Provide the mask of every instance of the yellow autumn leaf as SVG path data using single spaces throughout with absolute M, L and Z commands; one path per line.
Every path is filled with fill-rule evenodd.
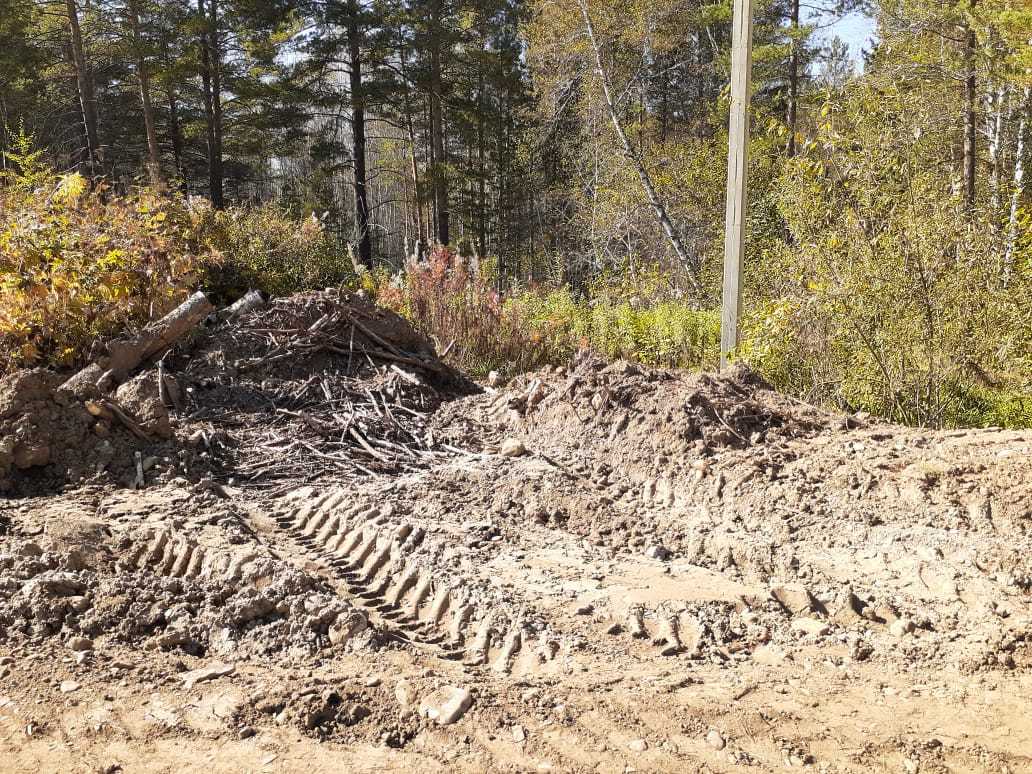
M 70 204 L 75 202 L 84 194 L 87 189 L 87 182 L 83 176 L 77 173 L 71 173 L 60 176 L 57 188 L 53 197 L 58 201 Z

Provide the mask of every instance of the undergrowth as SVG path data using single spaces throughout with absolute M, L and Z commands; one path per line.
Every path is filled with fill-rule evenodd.
M 223 304 L 253 287 L 277 295 L 354 281 L 382 304 L 406 316 L 447 359 L 478 379 L 496 370 L 503 379 L 546 365 L 565 364 L 577 349 L 588 347 L 610 358 L 625 358 L 656 366 L 713 370 L 719 359 L 719 310 L 698 308 L 671 286 L 662 272 L 638 266 L 600 275 L 579 292 L 557 283 L 521 285 L 500 294 L 490 270 L 474 270 L 448 249 L 435 249 L 426 262 L 397 275 L 381 270 L 355 277 L 348 256 L 312 216 L 293 219 L 272 205 L 214 211 L 206 201 L 141 189 L 121 194 L 48 168 L 23 135 L 8 157 L 15 165 L 0 179 L 0 373 L 31 365 L 74 366 L 88 359 L 96 342 L 159 317 L 199 286 Z M 867 281 L 827 247 L 814 255 L 807 283 L 780 282 L 748 300 L 737 359 L 747 362 L 778 389 L 833 408 L 871 413 L 914 425 L 1032 427 L 1032 304 L 1028 304 L 1027 258 L 1021 264 L 1010 295 L 969 290 L 972 268 L 950 274 L 956 262 L 948 263 L 924 297 L 897 295 L 895 305 L 884 304 L 887 289 Z M 803 251 L 765 256 L 768 274 L 789 278 Z
M 0 373 L 37 365 L 71 367 L 87 360 L 96 342 L 161 317 L 197 287 L 203 287 L 219 302 L 231 300 L 253 287 L 275 294 L 341 282 L 354 275 L 351 266 L 316 220 L 291 218 L 272 207 L 233 208 L 217 213 L 206 200 L 140 189 L 119 195 L 100 182 L 91 188 L 80 174 L 59 174 L 43 162 L 41 152 L 33 150 L 30 138 L 22 134 L 6 156 L 12 167 L 0 176 Z

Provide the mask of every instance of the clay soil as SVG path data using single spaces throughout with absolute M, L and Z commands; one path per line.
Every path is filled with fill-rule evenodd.
M 39 371 L 0 384 L 0 421 L 8 434 L 7 499 L 0 502 L 0 772 L 43 772 L 637 771 L 1032 772 L 1032 431 L 931 431 L 823 411 L 774 392 L 745 369 L 717 376 L 653 370 L 581 354 L 566 366 L 521 376 L 502 387 L 475 386 L 440 365 L 430 348 L 398 320 L 334 295 L 284 300 L 234 325 L 215 325 L 165 359 L 183 395 L 178 407 L 156 403 L 153 365 L 119 389 L 150 437 L 144 441 L 116 423 L 101 427 L 53 389 L 59 379 Z M 331 336 L 319 348 L 291 334 L 343 309 Z M 355 357 L 353 322 L 373 330 L 365 358 Z M 136 451 L 148 462 L 141 489 L 135 479 Z

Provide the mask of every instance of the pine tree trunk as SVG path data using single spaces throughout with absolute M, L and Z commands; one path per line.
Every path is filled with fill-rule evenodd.
M 65 0 L 70 34 L 70 40 L 87 145 L 87 169 L 91 177 L 98 177 L 101 172 L 98 117 L 96 98 L 87 63 L 79 22 L 76 0 Z
M 358 260 L 364 266 L 371 269 L 373 265 L 367 190 L 365 119 L 365 102 L 362 80 L 362 54 L 361 47 L 363 36 L 358 21 L 358 5 L 354 2 L 351 6 L 347 31 L 350 63 L 349 79 L 352 115 L 352 123 L 356 233 L 358 248 Z
M 424 226 L 423 209 L 420 194 L 420 185 L 417 158 L 416 138 L 407 72 L 405 47 L 401 45 L 399 55 L 400 67 L 404 83 L 403 94 L 410 153 L 410 164 L 415 210 L 417 239 L 419 246 L 418 250 L 421 251 L 426 239 L 426 230 Z
M 977 41 L 975 32 L 970 23 L 966 26 L 964 51 L 964 85 L 965 101 L 963 157 L 963 177 L 964 197 L 966 204 L 970 206 L 974 204 L 976 192 L 977 152 L 976 137 L 976 114 L 977 92 L 975 56 Z M 971 0 L 972 9 L 976 0 Z
M 188 190 L 183 158 L 183 138 L 179 118 L 178 98 L 174 88 L 169 87 L 167 97 L 169 112 L 169 133 L 176 173 L 179 178 L 181 191 L 186 194 Z
M 789 62 L 789 89 L 786 121 L 788 132 L 788 137 L 786 150 L 788 157 L 796 156 L 796 143 L 799 85 L 799 71 L 800 63 L 798 38 L 800 17 L 800 0 L 792 0 L 790 17 L 792 31 L 791 50 Z
M 164 185 L 160 168 L 160 156 L 150 91 L 150 77 L 143 49 L 143 43 L 140 27 L 139 14 L 135 0 L 131 0 L 127 5 L 127 9 L 137 61 L 137 69 L 148 150 L 148 175 L 151 185 L 160 190 Z
M 217 209 L 224 208 L 222 146 L 221 57 L 218 45 L 218 0 L 208 0 L 207 7 L 204 0 L 198 0 L 198 8 L 204 27 L 201 39 L 201 73 L 206 129 L 208 170 L 209 176 L 209 191 L 213 206 Z
M 442 89 L 443 85 L 442 77 L 441 50 L 440 2 L 435 2 L 432 8 L 430 50 L 430 81 L 431 137 L 434 155 L 434 167 L 433 182 L 437 229 L 437 241 L 442 245 L 448 245 L 450 240 L 449 229 L 449 220 L 448 187 L 445 148 Z
M 1027 183 L 1025 179 L 1027 158 L 1032 150 L 1032 87 L 1026 86 L 1023 93 L 1016 142 L 1014 167 L 1006 243 L 1003 265 L 1003 281 L 1005 285 L 1009 284 L 1014 271 L 1014 254 L 1016 249 L 1018 236 L 1018 214 Z
M 478 199 L 477 236 L 479 253 L 482 259 L 487 255 L 486 240 L 486 212 L 487 204 L 486 199 L 485 132 L 484 109 L 484 77 L 482 63 L 478 73 L 478 121 L 477 125 L 478 167 Z

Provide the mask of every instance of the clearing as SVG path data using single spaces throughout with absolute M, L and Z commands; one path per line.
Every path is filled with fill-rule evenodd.
M 668 771 L 1032 771 L 1032 431 L 927 431 L 826 412 L 775 393 L 744 369 L 717 376 L 657 370 L 580 355 L 566 367 L 527 374 L 496 388 L 476 385 L 448 368 L 403 321 L 352 295 L 329 291 L 279 299 L 226 320 L 213 317 L 166 356 L 107 392 L 60 389 L 67 375 L 23 371 L 0 382 L 0 674 L 0 768 L 9 772 Z

